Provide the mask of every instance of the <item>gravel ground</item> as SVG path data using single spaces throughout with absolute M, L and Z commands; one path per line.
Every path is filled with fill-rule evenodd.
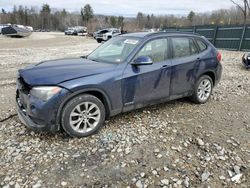
M 242 52 L 222 51 L 224 68 L 222 81 L 216 88 L 210 101 L 203 105 L 195 105 L 187 99 L 183 99 L 138 110 L 111 118 L 97 134 L 87 138 L 77 139 L 72 139 L 61 134 L 37 133 L 31 132 L 14 116 L 0 123 L 0 187 L 111 187 L 222 187 L 250 187 L 250 112 L 250 72 L 244 69 L 241 63 Z M 28 39 L 9 39 L 0 36 L 0 110 L 0 120 L 4 119 L 15 113 L 14 99 L 15 93 L 15 77 L 17 69 L 32 63 L 47 59 L 78 56 L 88 53 L 99 45 L 94 40 L 81 37 L 72 37 L 54 33 L 35 33 Z

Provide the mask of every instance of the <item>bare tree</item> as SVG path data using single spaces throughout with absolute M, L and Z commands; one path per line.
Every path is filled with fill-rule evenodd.
M 235 0 L 229 0 L 238 7 L 242 12 L 244 16 L 244 24 L 248 23 L 247 22 L 247 17 L 250 11 L 250 5 L 249 7 L 250 0 L 249 1 L 247 0 L 241 0 L 243 4 L 243 5 L 234 1 Z

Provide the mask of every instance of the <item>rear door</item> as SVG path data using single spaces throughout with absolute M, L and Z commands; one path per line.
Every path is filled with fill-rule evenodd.
M 193 89 L 195 82 L 195 71 L 196 67 L 199 67 L 200 58 L 199 56 L 199 52 L 195 43 L 193 39 L 188 37 L 171 37 L 172 51 L 172 64 L 171 83 L 170 94 L 172 98 L 177 98 L 182 97 L 189 94 Z

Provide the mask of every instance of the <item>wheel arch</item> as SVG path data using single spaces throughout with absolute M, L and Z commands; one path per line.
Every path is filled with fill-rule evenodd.
M 87 94 L 92 95 L 98 98 L 103 104 L 105 108 L 106 116 L 106 120 L 110 115 L 111 109 L 111 105 L 110 100 L 109 100 L 107 95 L 102 90 L 98 89 L 90 88 L 92 89 L 86 89 L 77 91 L 69 94 L 62 102 L 59 107 L 56 117 L 56 121 L 57 125 L 61 127 L 61 120 L 62 112 L 64 108 L 69 101 L 75 97 L 79 96 L 80 95 Z
M 199 76 L 199 78 L 205 75 L 209 76 L 212 80 L 213 81 L 213 85 L 215 85 L 216 77 L 214 72 L 212 71 L 207 71 L 205 72 Z

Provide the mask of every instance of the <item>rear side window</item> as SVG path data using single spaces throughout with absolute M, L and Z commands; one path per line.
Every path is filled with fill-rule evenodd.
M 136 57 L 143 56 L 149 56 L 152 60 L 154 63 L 159 62 L 165 61 L 167 59 L 168 41 L 167 39 L 163 38 L 159 39 L 155 39 L 145 44 L 145 45 L 140 51 L 137 55 Z
M 174 58 L 178 58 L 190 56 L 194 54 L 198 53 L 198 50 L 195 45 L 192 39 L 188 38 L 172 38 L 173 44 L 173 54 Z
M 198 45 L 200 49 L 200 51 L 203 51 L 207 49 L 207 45 L 202 41 L 198 39 L 196 40 Z

